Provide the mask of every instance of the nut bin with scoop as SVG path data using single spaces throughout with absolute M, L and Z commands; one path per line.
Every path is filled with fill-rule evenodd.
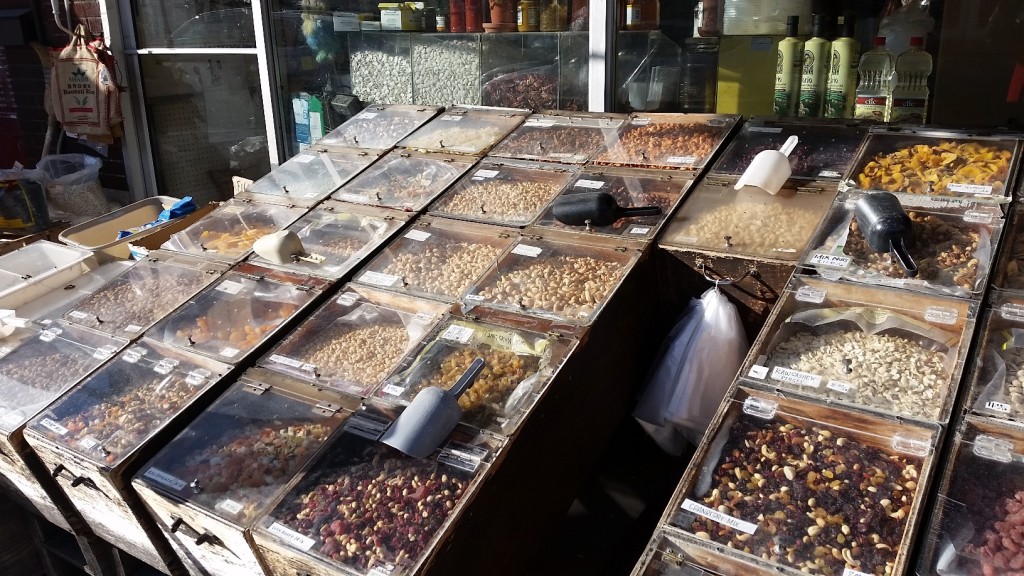
M 575 226 L 607 226 L 624 217 L 660 215 L 662 211 L 659 206 L 646 206 L 627 208 L 620 206 L 612 195 L 606 192 L 583 193 L 559 196 L 552 204 L 552 212 L 556 220 L 564 224 Z
M 458 403 L 458 398 L 467 390 L 485 365 L 484 358 L 476 358 L 451 389 L 447 390 L 437 387 L 428 387 L 419 392 L 409 405 L 381 437 L 381 442 L 415 458 L 425 458 L 431 455 L 445 440 L 462 418 L 462 409 Z
M 795 148 L 799 140 L 796 135 L 791 135 L 779 150 L 763 150 L 756 155 L 734 186 L 737 191 L 746 186 L 758 188 L 773 195 L 779 192 L 792 173 L 792 169 L 789 161 L 789 155 Z
M 919 270 L 907 250 L 913 247 L 915 239 L 911 220 L 895 195 L 885 192 L 868 194 L 858 199 L 855 205 L 855 216 L 866 242 L 872 250 L 882 253 L 891 253 L 894 258 L 905 271 L 908 277 L 915 277 Z

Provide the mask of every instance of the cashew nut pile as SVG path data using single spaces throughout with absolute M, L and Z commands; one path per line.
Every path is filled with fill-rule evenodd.
M 618 282 L 623 272 L 622 264 L 584 256 L 561 255 L 556 257 L 536 259 L 526 258 L 515 268 L 500 276 L 493 284 L 481 290 L 479 295 L 496 303 L 525 308 L 543 310 L 574 319 L 589 318 Z
M 439 239 L 419 252 L 399 252 L 381 273 L 399 277 L 407 288 L 428 293 L 454 297 L 459 295 L 493 263 L 500 252 L 500 248 L 482 243 L 476 244 Z
M 475 105 L 480 104 L 480 64 L 479 43 L 473 40 L 451 39 L 438 40 L 436 36 L 421 36 L 412 48 L 412 65 L 415 70 L 414 85 L 414 103 L 447 106 L 454 104 L 462 104 Z
M 803 386 L 802 390 L 826 398 L 838 399 L 909 416 L 934 419 L 938 417 L 949 388 L 949 375 L 945 365 L 946 353 L 927 350 L 909 339 L 882 334 L 871 335 L 858 331 L 835 331 L 822 334 L 807 330 L 793 335 L 769 353 L 769 364 L 821 376 L 819 387 L 812 391 Z M 848 391 L 840 384 L 839 390 L 828 387 L 830 380 L 849 385 Z M 773 380 L 782 387 L 793 385 Z
M 398 321 L 371 325 L 354 325 L 335 322 L 303 343 L 293 354 L 305 362 L 313 365 L 321 376 L 329 378 L 341 378 L 367 387 L 380 382 L 401 358 L 410 344 L 407 329 Z
M 376 50 L 365 50 L 357 48 L 350 53 L 350 65 L 353 93 L 364 102 L 374 102 L 404 104 L 412 104 L 412 68 L 409 56 Z
M 519 224 L 529 224 L 560 189 L 560 185 L 536 181 L 500 180 L 489 179 L 477 182 L 468 181 L 466 186 L 448 194 L 435 205 L 434 210 L 454 215 L 459 215 L 498 223 Z
M 670 235 L 666 235 L 665 240 L 671 242 L 691 242 L 704 246 L 718 247 L 764 254 L 775 252 L 793 253 L 802 250 L 815 231 L 822 217 L 822 211 L 799 205 L 788 206 L 777 203 L 744 205 L 725 205 L 707 211 L 691 210 L 682 214 L 681 221 L 686 224 L 678 228 L 673 226 Z

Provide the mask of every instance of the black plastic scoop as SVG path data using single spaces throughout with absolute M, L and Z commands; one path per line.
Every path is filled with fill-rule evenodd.
M 872 250 L 882 253 L 891 253 L 894 258 L 906 272 L 907 276 L 912 277 L 917 276 L 918 268 L 907 251 L 914 247 L 915 241 L 912 222 L 895 195 L 885 192 L 866 194 L 855 202 L 855 216 L 864 239 Z
M 555 199 L 552 205 L 552 213 L 556 220 L 564 224 L 575 226 L 607 226 L 624 217 L 660 215 L 663 211 L 657 206 L 651 206 L 627 208 L 620 206 L 612 195 L 606 192 L 586 192 L 582 193 L 562 195 Z

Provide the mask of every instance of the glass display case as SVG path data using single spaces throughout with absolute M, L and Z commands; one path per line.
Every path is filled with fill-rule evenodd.
M 590 162 L 590 164 L 646 168 L 701 170 L 738 123 L 740 116 L 726 115 L 674 114 L 650 114 L 634 113 L 621 127 L 616 137 L 599 151 Z
M 871 130 L 858 157 L 845 181 L 846 187 L 867 191 L 885 191 L 910 195 L 943 196 L 955 196 L 983 202 L 1007 202 L 1018 168 L 1021 142 L 1012 136 L 988 136 L 967 132 L 914 129 L 891 130 L 884 127 L 878 127 Z
M 754 345 L 740 371 L 741 376 L 786 393 L 793 392 L 841 406 L 850 406 L 906 418 L 934 422 L 948 422 L 956 396 L 978 312 L 978 303 L 962 299 L 924 295 L 906 291 L 824 281 L 818 278 L 797 276 L 790 283 L 762 330 L 766 336 Z
M 364 286 L 350 284 L 343 289 L 340 295 L 322 306 L 259 361 L 260 366 L 298 378 L 317 386 L 365 397 L 394 369 L 407 351 L 417 344 L 441 318 L 448 306 L 441 303 L 378 290 Z
M 839 181 L 848 172 L 858 153 L 868 130 L 868 125 L 856 123 L 850 120 L 828 120 L 808 118 L 792 118 L 758 117 L 747 121 L 739 132 L 729 143 L 718 160 L 711 169 L 711 173 L 735 176 L 742 175 L 756 155 L 763 150 L 778 150 L 790 136 L 797 136 L 799 140 L 793 151 L 788 155 L 792 173 L 791 178 L 801 180 Z
M 379 158 L 383 151 L 328 146 L 318 143 L 275 168 L 268 174 L 251 184 L 244 190 L 236 194 L 236 198 L 292 206 L 311 207 L 321 201 Z
M 411 295 L 453 302 L 482 275 L 515 240 L 507 230 L 494 226 L 421 216 L 410 229 L 387 246 L 355 276 L 355 282 Z
M 254 350 L 265 342 L 289 320 L 299 314 L 329 285 L 328 281 L 244 263 L 236 266 L 173 313 L 154 325 L 146 334 L 152 340 L 233 364 L 241 362 Z
M 167 251 L 155 251 L 90 296 L 80 301 L 63 316 L 65 320 L 109 334 L 132 340 L 216 279 L 229 268 L 225 264 Z
M 1004 224 L 1004 236 L 1003 245 L 999 252 L 997 264 L 990 277 L 991 286 L 998 290 L 1017 293 L 1024 292 L 1024 211 L 1017 206 L 1013 206 Z
M 739 389 L 734 399 L 728 401 L 695 454 L 662 519 L 679 531 L 681 543 L 687 544 L 686 552 L 703 546 L 709 552 L 689 554 L 704 567 L 718 572 L 718 566 L 730 566 L 730 574 L 766 572 L 794 575 L 808 572 L 878 574 L 900 574 L 907 568 L 924 505 L 940 430 L 937 426 L 920 426 Z M 750 566 L 746 573 L 735 570 L 740 563 Z
M 439 106 L 390 104 L 372 104 L 340 126 L 327 134 L 317 142 L 317 146 L 342 146 L 375 150 L 388 150 L 393 147 L 401 140 L 437 115 L 443 109 Z M 395 100 L 386 100 L 382 102 L 390 102 Z
M 601 148 L 614 138 L 625 119 L 625 115 L 573 112 L 561 112 L 554 109 L 532 115 L 520 126 L 491 151 L 490 156 L 574 164 L 584 164 Z
M 329 200 L 320 204 L 287 228 L 298 237 L 307 256 L 297 257 L 286 263 L 272 262 L 256 254 L 249 256 L 248 261 L 268 267 L 278 267 L 302 274 L 307 274 L 331 280 L 337 280 L 343 277 L 402 228 L 412 215 L 370 207 L 358 206 Z
M 631 239 L 650 240 L 656 236 L 664 223 L 675 211 L 690 188 L 693 181 L 689 174 L 649 170 L 610 168 L 598 170 L 591 168 L 574 177 L 537 220 L 534 227 L 580 231 L 586 234 L 592 234 L 622 237 Z M 596 192 L 610 194 L 620 208 L 638 208 L 657 207 L 661 213 L 644 216 L 624 216 L 607 225 L 587 225 L 580 226 L 564 224 L 557 219 L 555 207 L 559 200 L 565 200 L 574 195 L 591 195 Z M 587 204 L 590 210 L 594 210 L 594 204 Z
M 521 124 L 530 113 L 529 109 L 515 108 L 458 106 L 449 108 L 442 114 L 398 143 L 400 147 L 430 152 L 452 153 L 474 155 L 483 155 Z
M 511 435 L 536 401 L 545 391 L 567 357 L 575 349 L 576 341 L 500 325 L 450 317 L 435 328 L 421 343 L 405 357 L 398 370 L 380 385 L 374 396 L 390 403 L 407 406 L 421 390 L 431 386 L 449 390 L 478 357 L 486 362 L 480 373 L 458 400 L 462 413 L 460 422 L 500 434 Z
M 489 461 L 500 445 L 495 437 L 457 429 L 433 457 L 422 459 L 411 458 L 376 440 L 387 425 L 358 413 L 346 422 L 344 429 L 302 473 L 299 479 L 260 521 L 254 532 L 256 545 L 276 575 L 298 571 L 320 574 L 359 574 L 368 576 L 381 570 L 377 566 L 390 566 L 389 573 L 395 576 L 414 574 L 433 553 L 450 525 L 463 512 L 488 468 Z M 402 526 L 403 534 L 395 536 L 394 528 Z M 324 517 L 318 510 L 329 510 Z
M 516 240 L 512 246 L 462 297 L 462 308 L 467 311 L 479 306 L 521 313 L 581 326 L 590 325 L 640 257 L 640 247 L 622 248 L 619 239 L 588 238 L 586 244 L 574 235 L 550 231 L 543 237 L 526 237 Z
M 250 251 L 254 242 L 261 237 L 285 228 L 305 213 L 308 209 L 282 206 L 233 199 L 223 203 L 214 210 L 184 230 L 173 234 L 168 241 L 161 245 L 162 249 L 197 255 L 224 262 L 233 263 L 242 260 Z
M 955 438 L 946 470 L 941 475 L 929 530 L 924 531 L 917 569 L 919 574 L 1012 574 L 1024 560 L 1020 547 L 1016 543 L 1020 533 L 1019 518 L 1024 499 L 1022 468 L 1024 461 L 1024 440 L 1019 427 L 1009 426 L 982 418 L 968 417 Z
M 165 536 L 189 552 L 197 564 L 211 573 L 264 572 L 249 542 L 248 530 L 346 419 L 355 407 L 355 402 L 327 396 L 279 375 L 251 369 L 137 472 L 132 483 L 161 526 Z M 209 544 L 215 538 L 222 546 Z
M 435 215 L 499 225 L 521 227 L 531 224 L 548 204 L 574 175 L 575 169 L 567 167 L 534 162 L 529 162 L 491 158 L 480 163 L 430 206 L 429 212 Z
M 675 248 L 693 248 L 721 253 L 796 262 L 811 239 L 836 196 L 835 183 L 811 182 L 798 184 L 792 179 L 776 196 L 750 186 L 735 190 L 737 178 L 709 175 L 691 192 L 682 207 L 666 225 L 658 244 Z
M 11 309 L 30 302 L 37 297 L 74 279 L 81 276 L 97 265 L 96 259 L 90 251 L 64 245 L 45 240 L 41 240 L 0 256 L 0 307 Z
M 899 203 L 911 222 L 912 237 L 904 238 L 907 253 L 916 267 L 916 271 L 908 271 L 893 253 L 875 251 L 868 242 L 861 224 L 856 217 L 856 205 L 869 193 L 847 192 L 838 198 L 818 229 L 817 237 L 811 240 L 802 259 L 803 265 L 816 269 L 821 276 L 831 279 L 841 279 L 877 285 L 895 286 L 911 290 L 979 299 L 984 291 L 1004 224 L 999 207 L 972 202 L 959 202 L 951 206 L 946 201 L 923 197 L 902 196 Z
M 333 195 L 334 199 L 351 203 L 372 205 L 400 210 L 418 212 L 475 164 L 476 158 L 456 155 L 416 152 L 402 149 L 392 151 L 375 164 Z
M 60 286 L 42 294 L 30 301 L 16 308 L 15 312 L 18 317 L 34 321 L 38 323 L 48 323 L 60 318 L 80 301 L 90 296 L 133 266 L 135 261 L 113 261 L 102 265 Z

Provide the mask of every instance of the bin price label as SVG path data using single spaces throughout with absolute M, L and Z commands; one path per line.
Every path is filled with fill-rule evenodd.
M 764 366 L 760 365 L 755 365 L 751 367 L 748 373 L 750 377 L 763 380 L 767 377 L 768 373 L 768 368 Z
M 748 534 L 755 534 L 758 525 L 741 520 L 700 504 L 689 499 L 685 499 L 681 507 L 683 509 L 718 523 Z
M 340 200 L 363 204 L 368 201 L 367 197 L 358 194 L 348 193 L 340 193 L 336 195 L 336 198 Z
M 343 306 L 352 306 L 358 299 L 358 294 L 351 292 L 340 295 L 337 300 L 337 304 Z
M 677 164 L 692 165 L 697 161 L 697 157 L 693 156 L 671 156 L 666 159 L 667 163 L 673 164 Z
M 368 573 L 368 576 L 390 576 L 393 572 L 396 567 L 392 564 L 378 564 L 371 569 Z
M 848 393 L 852 389 L 852 385 L 846 382 L 834 380 L 830 380 L 827 384 L 826 387 L 831 390 L 844 394 Z
M 602 181 L 591 180 L 587 179 L 581 179 L 576 181 L 573 187 L 581 187 L 591 189 L 599 189 L 605 186 L 606 183 Z
M 388 384 L 383 387 L 383 392 L 389 395 L 394 396 L 402 396 L 406 389 L 402 387 L 392 384 Z
M 646 226 L 633 226 L 628 230 L 627 234 L 634 235 L 645 235 L 650 233 L 651 228 Z
M 240 351 L 239 349 L 231 347 L 225 347 L 218 353 L 222 356 L 229 358 L 236 356 Z
M 68 316 L 74 319 L 79 320 L 83 320 L 89 317 L 89 314 L 81 311 L 75 310 L 70 312 L 69 312 Z
M 288 366 L 295 368 L 301 368 L 303 362 L 283 355 L 274 354 L 270 356 L 269 360 L 272 362 Z
M 372 119 L 377 117 L 378 113 L 374 112 L 364 112 L 359 115 L 363 119 Z
M 123 328 L 124 331 L 128 333 L 137 333 L 141 331 L 142 327 L 137 325 L 131 324 L 129 324 Z
M 463 116 L 459 115 L 446 115 L 441 117 L 441 120 L 446 121 L 451 121 L 455 122 L 460 121 L 462 120 Z
M 989 401 L 984 405 L 987 409 L 1003 413 L 1010 413 L 1011 409 L 1010 405 L 1005 403 L 994 401 Z
M 799 386 L 808 386 L 816 388 L 820 386 L 821 380 L 821 376 L 787 368 L 777 366 L 772 369 L 771 378 L 775 380 Z
M 442 333 L 441 338 L 462 343 L 467 343 L 473 335 L 475 331 L 474 329 L 459 325 L 451 325 Z
M 816 253 L 811 259 L 811 264 L 839 268 L 846 268 L 850 266 L 851 258 L 844 256 L 835 255 L 820 253 Z
M 869 576 L 871 575 L 849 568 L 844 568 L 843 576 Z
M 294 158 L 294 161 L 300 163 L 309 163 L 316 159 L 316 157 L 312 155 L 306 154 L 300 154 Z
M 421 242 L 427 240 L 432 234 L 421 230 L 410 230 L 404 237 L 412 240 Z
M 543 251 L 543 249 L 539 247 L 523 244 L 519 244 L 513 248 L 511 252 L 515 254 L 530 257 L 536 257 L 540 255 Z
M 78 444 L 87 450 L 91 450 L 101 444 L 100 442 L 91 436 L 87 436 L 78 441 Z
M 69 430 L 51 419 L 45 418 L 40 421 L 40 425 L 62 436 L 67 434 Z
M 183 490 L 187 484 L 182 480 L 159 469 L 151 467 L 144 473 L 144 477 L 148 478 L 166 486 L 170 487 L 176 490 Z
M 819 172 L 818 176 L 825 178 L 838 178 L 842 176 L 839 172 L 832 170 L 824 170 Z
M 491 179 L 499 175 L 499 171 L 495 170 L 482 169 L 475 172 L 473 176 L 473 180 Z
M 360 277 L 360 281 L 370 284 L 379 286 L 390 287 L 394 286 L 400 279 L 398 276 L 370 271 L 366 272 Z
M 244 509 L 243 505 L 235 501 L 228 499 L 223 499 L 215 506 L 231 515 L 236 515 Z
M 947 185 L 947 190 L 954 192 L 958 192 L 979 195 L 988 195 L 992 194 L 993 188 L 991 185 L 967 184 L 963 183 L 951 183 Z
M 269 526 L 267 530 L 293 547 L 304 551 L 309 550 L 315 544 L 314 540 L 298 533 L 286 527 L 279 523 L 275 522 Z
M 228 294 L 235 295 L 239 293 L 243 287 L 242 283 L 230 280 L 225 280 L 219 284 L 216 288 L 216 290 L 227 293 Z

